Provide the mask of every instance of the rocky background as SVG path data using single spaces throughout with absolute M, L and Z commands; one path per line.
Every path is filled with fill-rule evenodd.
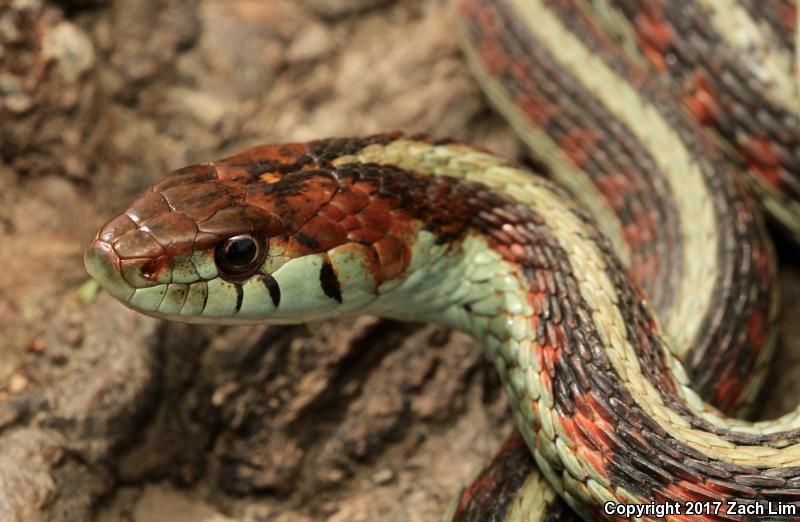
M 88 303 L 78 298 L 83 283 L 82 248 L 99 224 L 167 170 L 219 157 L 253 144 L 400 130 L 452 136 L 521 159 L 522 147 L 488 106 L 464 67 L 452 27 L 449 1 L 437 0 L 0 0 L 0 405 L 0 520 L 136 522 L 436 520 L 459 486 L 512 428 L 495 377 L 475 342 L 437 327 L 365 319 L 327 324 L 314 335 L 302 327 L 204 327 L 170 324 L 136 315 L 102 293 Z M 780 241 L 784 311 L 778 359 L 758 416 L 765 419 L 790 409 L 796 402 L 800 369 L 800 277 L 793 247 Z

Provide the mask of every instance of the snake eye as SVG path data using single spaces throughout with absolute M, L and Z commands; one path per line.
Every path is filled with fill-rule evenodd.
M 219 243 L 215 250 L 215 261 L 218 269 L 222 275 L 235 279 L 242 279 L 248 277 L 257 271 L 266 254 L 266 240 L 245 234 L 232 237 Z

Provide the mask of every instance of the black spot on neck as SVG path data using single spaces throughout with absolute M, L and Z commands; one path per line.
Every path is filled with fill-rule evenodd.
M 320 281 L 324 294 L 340 303 L 342 303 L 341 287 L 337 276 L 330 261 L 325 261 L 320 270 Z
M 280 287 L 277 281 L 270 275 L 261 275 L 260 279 L 269 292 L 271 298 L 274 306 L 277 308 L 279 306 L 281 298 L 281 292 Z

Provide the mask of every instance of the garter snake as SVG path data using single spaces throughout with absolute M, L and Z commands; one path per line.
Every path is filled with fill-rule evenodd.
M 460 0 L 457 23 L 467 61 L 491 102 L 507 119 L 556 182 L 548 181 L 488 152 L 445 139 L 395 134 L 256 147 L 219 161 L 186 167 L 168 174 L 100 229 L 86 252 L 86 268 L 115 298 L 147 315 L 192 322 L 293 324 L 367 313 L 400 319 L 432 321 L 468 332 L 484 344 L 501 377 L 521 438 L 509 440 L 485 472 L 461 496 L 448 515 L 458 519 L 537 519 L 554 512 L 570 516 L 555 494 L 585 519 L 625 517 L 603 510 L 610 503 L 800 501 L 800 418 L 795 412 L 771 422 L 750 423 L 726 416 L 749 406 L 760 385 L 771 350 L 776 298 L 772 249 L 758 212 L 735 171 L 741 167 L 767 210 L 790 231 L 798 229 L 798 103 L 793 30 L 797 13 L 787 1 L 775 0 L 766 7 L 747 0 L 652 1 Z M 723 509 L 709 515 L 678 514 L 674 519 L 744 519 Z M 530 450 L 541 473 L 518 465 L 517 452 Z

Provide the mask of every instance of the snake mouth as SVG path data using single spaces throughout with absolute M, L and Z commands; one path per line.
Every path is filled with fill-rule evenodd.
M 85 268 L 89 275 L 113 296 L 124 303 L 128 303 L 135 292 L 135 288 L 128 283 L 121 275 L 119 258 L 110 244 L 95 238 L 84 253 L 84 260 Z

